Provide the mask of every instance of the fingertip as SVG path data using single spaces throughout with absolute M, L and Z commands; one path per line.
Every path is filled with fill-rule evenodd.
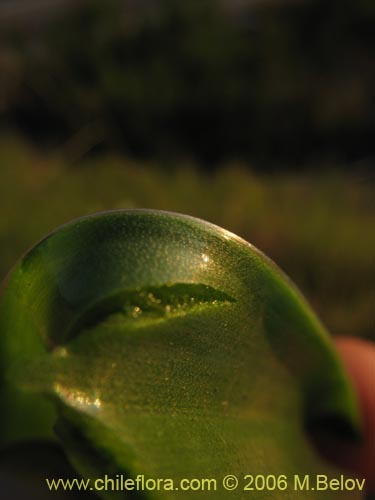
M 375 490 L 375 344 L 369 341 L 352 337 L 335 337 L 335 343 L 336 347 L 342 359 L 345 368 L 357 394 L 360 411 L 362 416 L 364 436 L 362 443 L 357 446 L 352 445 L 338 448 L 336 449 L 341 456 L 337 456 L 337 462 L 352 470 L 362 477 L 366 478 L 367 485 L 371 488 Z

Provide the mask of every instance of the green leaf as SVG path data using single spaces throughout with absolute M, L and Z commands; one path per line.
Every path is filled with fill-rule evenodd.
M 122 474 L 133 478 L 142 473 L 147 478 L 172 478 L 176 485 L 181 478 L 216 478 L 217 492 L 175 491 L 151 491 L 139 493 L 135 498 L 194 500 L 208 494 L 216 499 L 306 499 L 306 491 L 293 490 L 294 475 L 310 475 L 312 483 L 318 473 L 334 478 L 343 473 L 324 461 L 313 448 L 305 428 L 320 422 L 337 422 L 348 438 L 359 434 L 359 420 L 355 400 L 327 334 L 296 289 L 272 262 L 251 245 L 223 229 L 191 217 L 162 212 L 141 210 L 109 212 L 83 218 L 61 227 L 38 244 L 16 265 L 3 287 L 0 309 L 3 386 L 3 441 L 52 436 L 54 423 L 62 445 L 79 472 L 86 477 Z M 287 491 L 243 491 L 245 474 L 287 475 Z M 360 499 L 357 492 L 308 491 L 308 499 Z M 221 481 L 226 474 L 235 474 L 241 483 L 236 492 L 224 490 Z M 101 492 L 104 498 L 122 498 L 124 493 Z

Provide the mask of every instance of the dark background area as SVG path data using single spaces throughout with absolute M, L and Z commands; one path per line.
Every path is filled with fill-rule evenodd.
M 233 159 L 249 161 L 261 169 L 316 167 L 326 161 L 337 162 L 349 169 L 372 165 L 374 161 L 375 91 L 375 3 L 371 0 L 300 0 L 231 2 L 223 0 L 160 0 L 137 2 L 115 0 L 45 3 L 39 1 L 25 9 L 26 2 L 18 0 L 19 8 L 12 13 L 9 0 L 7 9 L 0 10 L 1 39 L 0 62 L 1 130 L 18 130 L 39 145 L 55 146 L 78 135 L 86 152 L 120 151 L 134 157 L 169 160 L 183 157 L 196 160 L 211 168 L 224 160 Z

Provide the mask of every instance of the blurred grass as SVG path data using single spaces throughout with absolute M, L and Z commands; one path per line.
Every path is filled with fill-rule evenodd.
M 353 334 L 375 339 L 375 230 L 375 208 L 374 183 L 366 176 L 345 174 L 333 169 L 318 173 L 261 175 L 240 164 L 225 164 L 211 174 L 202 173 L 196 165 L 182 164 L 166 168 L 161 165 L 135 162 L 126 158 L 113 156 L 71 164 L 59 152 L 42 154 L 17 138 L 2 137 L 0 141 L 0 279 L 23 253 L 55 227 L 76 217 L 106 209 L 129 208 L 152 208 L 181 212 L 202 218 L 231 230 L 254 244 L 277 262 L 292 278 L 311 302 L 330 331 L 342 334 Z

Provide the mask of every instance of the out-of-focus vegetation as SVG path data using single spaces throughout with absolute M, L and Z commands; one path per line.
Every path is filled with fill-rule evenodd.
M 135 162 L 113 155 L 81 163 L 73 168 L 57 154 L 42 155 L 24 143 L 9 138 L 0 141 L 0 195 L 2 215 L 0 219 L 0 277 L 4 275 L 20 254 L 55 227 L 75 217 L 107 209 L 143 207 L 176 211 L 200 217 L 222 226 L 242 236 L 267 253 L 294 279 L 316 308 L 324 322 L 332 332 L 357 334 L 374 339 L 375 325 L 374 307 L 375 299 L 375 188 L 368 177 L 332 171 L 313 175 L 290 173 L 258 174 L 240 164 L 225 164 L 209 175 L 188 164 L 172 167 L 167 170 L 160 165 Z
M 375 101 L 374 68 L 375 40 L 375 2 L 371 0 L 299 0 L 244 2 L 242 8 L 230 9 L 231 3 L 217 0 L 163 0 L 131 3 L 118 0 L 77 2 L 76 7 L 31 31 L 2 24 L 0 39 L 0 96 L 3 128 L 16 128 L 39 142 L 53 144 L 76 139 L 81 149 L 78 153 L 104 148 L 122 150 L 128 154 L 151 158 L 182 157 L 208 162 L 236 159 L 251 161 L 256 165 L 321 165 L 321 159 L 331 159 L 344 165 L 353 162 L 374 160 Z

